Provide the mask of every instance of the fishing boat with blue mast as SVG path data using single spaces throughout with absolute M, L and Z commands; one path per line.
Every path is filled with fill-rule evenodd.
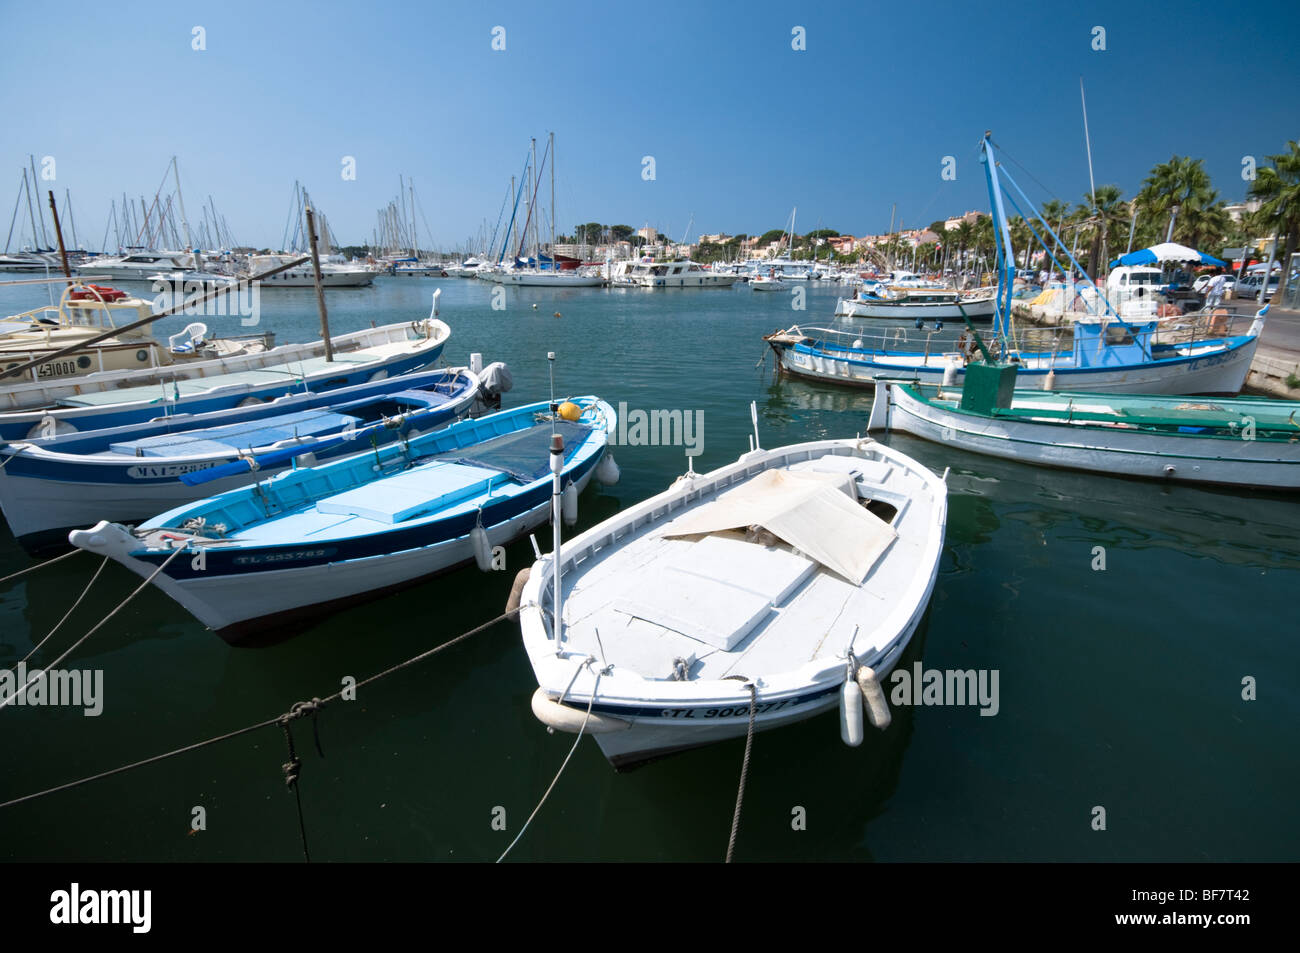
M 1264 323 L 1264 313 L 1258 313 L 1245 333 L 1228 333 L 1218 322 L 1130 320 L 1118 313 L 996 158 L 990 132 L 981 140 L 981 158 L 988 186 L 996 239 L 998 283 L 995 298 L 992 348 L 1000 359 L 1016 365 L 1023 388 L 1121 393 L 1237 395 L 1244 384 Z M 961 382 L 975 349 L 935 350 L 892 347 L 884 334 L 868 343 L 860 329 L 794 326 L 765 336 L 783 373 L 853 386 L 873 386 L 877 378 L 907 378 L 930 384 Z M 1073 268 L 1096 293 L 1097 312 L 1079 315 L 1070 327 L 1064 346 L 1032 351 L 1018 343 L 1011 311 L 1015 261 L 1004 203 L 1008 202 L 1024 217 L 1035 238 L 1064 273 Z M 1002 191 L 1004 177 L 1014 193 Z M 1025 202 L 1025 210 L 1015 201 L 1016 194 Z

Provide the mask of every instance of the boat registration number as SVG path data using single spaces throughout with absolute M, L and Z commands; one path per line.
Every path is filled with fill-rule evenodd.
M 77 371 L 76 361 L 55 361 L 40 365 L 36 369 L 37 378 L 50 378 L 75 375 Z
M 701 709 L 664 709 L 660 715 L 665 718 L 702 718 L 706 719 L 748 716 L 750 708 L 748 702 L 736 706 Z M 792 707 L 796 704 L 795 698 L 786 700 L 758 703 L 755 707 L 755 714 L 759 715 L 777 711 Z

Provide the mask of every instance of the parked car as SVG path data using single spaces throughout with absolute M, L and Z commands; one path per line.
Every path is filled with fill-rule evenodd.
M 1264 285 L 1264 276 L 1261 271 L 1244 276 L 1234 289 L 1234 297 L 1250 300 L 1258 300 Z M 1269 276 L 1267 295 L 1271 297 L 1276 291 L 1280 282 L 1280 272 Z
M 1207 293 L 1208 285 L 1215 275 L 1202 275 L 1195 279 L 1192 286 L 1193 290 L 1203 294 Z M 1225 277 L 1225 292 L 1230 292 L 1235 291 L 1236 277 L 1228 273 Z

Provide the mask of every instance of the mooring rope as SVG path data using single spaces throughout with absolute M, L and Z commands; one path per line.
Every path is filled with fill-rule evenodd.
M 38 671 L 22 686 L 6 699 L 0 700 L 0 708 L 5 707 L 25 692 L 27 688 L 64 660 L 127 605 L 157 577 L 177 556 L 186 551 L 182 546 L 175 550 L 124 600 L 60 656 L 51 663 Z
M 522 837 L 530 824 L 545 803 L 578 747 L 584 733 L 590 717 L 600 679 L 601 673 L 597 672 L 585 716 L 573 744 L 556 774 L 540 800 L 512 842 L 498 858 L 496 863 L 502 862 Z M 594 660 L 590 656 L 583 665 L 590 666 Z
M 312 703 L 297 703 L 287 712 L 242 728 L 157 755 L 47 789 L 0 803 L 2 809 L 155 763 L 265 728 L 278 725 L 285 721 L 314 715 L 327 703 L 341 698 L 344 692 L 340 691 L 324 699 L 313 699 Z M 368 684 L 425 659 L 517 614 L 521 610 L 517 608 L 508 611 L 485 623 L 412 658 L 357 683 L 353 688 Z
M 83 551 L 79 549 L 74 549 L 59 556 L 11 574 L 0 579 L 0 585 L 40 569 L 57 563 Z
M 745 687 L 749 689 L 751 696 L 744 754 L 733 819 L 726 856 L 725 863 L 732 863 L 740 820 L 743 800 L 751 754 L 756 712 L 756 686 L 750 681 Z
M 278 720 L 283 730 L 289 756 L 289 760 L 282 765 L 286 785 L 291 789 L 295 796 L 300 835 L 305 862 L 310 863 L 310 857 L 305 829 L 305 821 L 303 812 L 299 787 L 297 783 L 301 766 L 301 761 L 296 755 L 290 723 L 291 719 L 290 714 L 286 714 Z M 298 705 L 294 705 L 294 710 L 298 710 Z
M 39 642 L 35 645 L 22 661 L 27 663 L 42 647 L 63 625 L 85 598 L 109 561 L 108 557 L 103 557 L 98 568 L 77 599 L 74 603 L 49 633 Z

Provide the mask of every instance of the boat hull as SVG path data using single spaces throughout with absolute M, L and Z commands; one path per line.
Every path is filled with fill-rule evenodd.
M 398 552 L 330 562 L 324 565 L 257 572 L 254 578 L 244 573 L 212 576 L 205 574 L 178 580 L 162 572 L 154 583 L 230 645 L 243 645 L 272 640 L 273 632 L 289 621 L 318 616 L 327 608 L 367 601 L 473 563 L 476 556 L 469 535 L 465 535 Z M 508 520 L 485 529 L 491 546 L 504 546 L 550 521 L 550 496 L 546 501 Z M 150 562 L 133 560 L 124 564 L 145 578 L 157 568 Z M 590 467 L 575 483 L 582 493 L 592 476 Z
M 498 272 L 479 273 L 479 277 L 498 284 L 517 286 L 542 287 L 597 287 L 604 284 L 604 279 L 599 276 L 573 275 L 561 273 L 557 274 L 533 274 L 504 271 Z
M 140 523 L 155 514 L 261 480 L 292 468 L 293 462 L 259 468 L 255 477 L 245 472 L 191 486 L 181 481 L 181 476 L 233 461 L 235 455 L 161 457 L 50 456 L 14 447 L 0 452 L 0 508 L 17 542 L 31 554 L 68 546 L 68 531 L 106 520 L 122 523 Z M 366 384 L 327 394 L 293 397 L 274 403 L 277 415 L 357 399 L 376 398 L 403 385 Z M 402 431 L 404 440 L 442 426 L 468 412 L 477 395 L 477 382 L 454 400 L 436 408 L 412 412 L 412 429 Z M 330 434 L 303 443 L 301 450 L 321 463 L 355 452 L 360 448 L 346 443 L 317 452 L 313 445 L 325 445 Z M 192 423 L 194 427 L 215 426 L 257 418 L 235 412 Z M 399 430 L 371 429 L 377 448 L 399 440 Z
M 1257 337 L 1251 336 L 1232 344 L 1196 355 L 1172 358 L 1138 365 L 1090 367 L 1053 366 L 1050 357 L 1019 369 L 1018 377 L 1026 389 L 1044 389 L 1049 373 L 1054 374 L 1054 389 L 1112 393 L 1237 395 L 1243 386 L 1257 347 Z M 937 354 L 924 357 L 918 354 L 857 352 L 858 357 L 838 357 L 800 343 L 771 340 L 781 371 L 797 376 L 852 386 L 872 387 L 878 377 L 904 377 L 930 384 L 941 384 L 946 370 L 952 365 L 949 355 Z M 958 385 L 965 379 L 964 367 L 957 364 L 955 372 Z
M 39 435 L 48 421 L 54 421 L 61 433 L 70 428 L 83 431 L 143 422 L 175 413 L 197 414 L 229 409 L 251 400 L 267 400 L 305 389 L 325 390 L 360 384 L 424 368 L 438 361 L 451 330 L 439 321 L 423 325 L 431 330 L 424 339 L 407 335 L 412 325 L 392 325 L 333 337 L 336 355 L 342 355 L 346 349 L 386 348 L 380 357 L 357 364 L 338 359 L 337 365 L 302 378 L 290 370 L 265 374 L 264 368 L 321 358 L 324 344 L 283 345 L 268 351 L 141 371 L 116 371 L 67 382 L 19 385 L 0 397 L 7 398 L 11 412 L 0 413 L 0 440 L 25 440 Z M 82 394 L 113 393 L 117 388 L 130 386 L 142 377 L 153 380 L 157 391 L 144 398 L 75 406 Z M 266 381 L 221 385 L 220 375 L 252 370 Z M 213 382 L 210 389 L 197 390 L 174 400 L 173 381 Z M 74 406 L 58 406 L 66 401 Z
M 1191 434 L 1158 434 L 1143 430 L 996 419 L 944 408 L 916 398 L 906 388 L 883 381 L 878 385 L 871 420 L 872 428 L 900 430 L 922 438 L 978 453 L 1037 465 L 1174 482 L 1294 490 L 1300 489 L 1300 445 L 1258 440 L 1198 436 Z
M 228 541 L 195 535 L 193 513 L 222 514 L 248 506 L 266 508 L 284 505 L 277 492 L 288 492 L 291 506 L 303 507 L 304 487 L 313 486 L 330 498 L 342 481 L 373 470 L 368 452 L 278 478 L 293 489 L 277 491 L 278 481 L 267 481 L 158 515 L 133 533 L 121 525 L 102 520 L 90 529 L 71 532 L 68 539 L 75 546 L 112 558 L 158 587 L 232 645 L 253 641 L 287 619 L 319 614 L 324 606 L 365 600 L 476 560 L 475 529 L 482 526 L 490 548 L 507 544 L 551 518 L 552 477 L 533 479 L 516 492 L 490 492 L 477 507 L 454 495 L 428 517 L 375 517 L 360 532 L 304 537 L 294 532 L 252 540 L 237 527 Z M 535 427 L 532 416 L 546 406 L 533 404 L 470 421 L 412 440 L 404 453 L 420 454 L 425 447 L 441 447 L 443 452 L 472 451 L 482 440 Z M 578 398 L 591 403 L 604 434 L 592 443 L 583 442 L 562 474 L 580 493 L 592 478 L 607 449 L 607 432 L 617 424 L 611 407 L 593 398 Z M 528 421 L 512 430 L 500 430 L 502 415 L 509 422 Z M 478 435 L 473 442 L 461 442 L 459 434 Z M 176 546 L 189 547 L 182 556 L 174 555 Z M 400 461 L 403 453 L 387 455 Z
M 838 299 L 835 311 L 836 317 L 901 320 L 962 320 L 962 314 L 957 305 L 950 303 L 932 303 L 876 301 L 866 301 L 858 299 Z M 971 321 L 989 322 L 993 319 L 995 302 L 992 298 L 960 303 Z
M 846 658 L 842 653 L 808 656 L 791 667 L 767 672 L 742 668 L 749 679 L 734 674 L 726 663 L 718 670 L 729 674 L 665 680 L 630 667 L 624 675 L 614 654 L 608 656 L 612 665 L 598 683 L 582 673 L 586 642 L 572 643 L 573 621 L 566 623 L 565 651 L 557 653 L 549 619 L 554 580 L 550 556 L 535 563 L 522 592 L 520 621 L 524 644 L 539 682 L 533 711 L 547 726 L 578 732 L 588 709 L 601 718 L 590 732 L 611 764 L 621 769 L 686 749 L 747 735 L 750 713 L 749 678 L 757 685 L 754 726 L 760 732 L 810 718 L 837 706 L 845 680 Z M 563 574 L 569 594 L 566 606 L 585 620 L 590 607 L 604 602 L 592 594 L 613 572 L 602 560 L 644 535 L 652 538 L 656 526 L 690 510 L 691 499 L 702 499 L 766 469 L 876 448 L 869 453 L 924 474 L 926 492 L 933 496 L 929 511 L 912 507 L 921 521 L 897 546 L 906 548 L 916 567 L 885 605 L 874 603 L 875 618 L 862 620 L 871 633 L 854 651 L 857 664 L 870 667 L 880 682 L 892 671 L 923 620 L 937 577 L 946 523 L 946 489 L 941 480 L 901 454 L 870 441 L 829 440 L 746 454 L 730 467 L 678 481 L 672 488 L 594 527 L 566 544 Z M 593 603 L 574 611 L 573 593 L 582 590 Z M 607 636 L 602 648 L 617 652 Z M 858 618 L 852 614 L 844 621 L 848 626 Z
M 628 729 L 592 735 L 613 767 L 623 770 L 672 754 L 721 741 L 744 738 L 748 732 L 749 706 L 748 701 L 740 700 L 729 704 L 706 706 L 665 706 L 656 713 L 645 708 L 629 709 L 614 705 L 594 705 L 593 712 L 627 721 Z M 841 677 L 787 698 L 763 696 L 756 706 L 754 729 L 756 733 L 782 727 L 812 718 L 837 708 L 843 684 Z M 878 679 L 883 682 L 896 665 L 920 625 L 934 585 L 932 576 L 923 602 L 895 643 L 883 653 L 872 667 Z M 585 712 L 585 705 L 574 705 L 576 711 Z

